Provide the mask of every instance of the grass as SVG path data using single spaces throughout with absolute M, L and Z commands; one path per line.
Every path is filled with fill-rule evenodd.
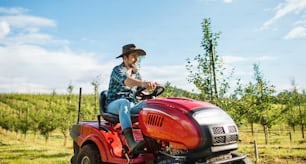
M 51 136 L 48 142 L 46 144 L 44 138 L 40 136 L 36 137 L 34 142 L 34 135 L 29 134 L 26 139 L 18 134 L 10 132 L 6 132 L 2 129 L 0 129 L 0 164 L 42 164 L 40 163 L 49 164 L 66 164 L 70 163 L 70 159 L 72 155 L 73 150 L 71 141 L 67 146 L 63 146 L 63 138 L 56 135 Z
M 35 138 L 33 134 L 28 134 L 25 140 L 20 134 L 5 131 L 0 128 L 0 164 L 42 164 L 40 163 L 49 164 L 70 164 L 70 159 L 73 153 L 72 145 L 72 141 L 69 137 L 68 146 L 63 146 L 63 136 L 59 133 L 54 132 L 46 144 L 43 137 L 39 135 Z M 241 142 L 237 151 L 248 155 L 254 163 L 256 161 L 254 153 L 254 140 L 256 140 L 258 149 L 259 157 L 256 163 L 301 164 L 306 163 L 306 139 L 302 139 L 300 131 L 292 133 L 292 139 L 291 144 L 288 132 L 280 131 L 276 133 L 271 133 L 270 137 L 270 141 L 267 146 L 264 142 L 264 134 L 260 131 L 260 127 L 257 128 L 253 137 L 251 134 L 248 127 L 242 127 L 240 130 L 240 136 Z
M 240 128 L 240 137 L 241 141 L 238 151 L 247 154 L 251 158 L 254 163 L 256 162 L 255 151 L 254 140 L 257 144 L 258 156 L 257 163 L 274 163 L 283 164 L 281 163 L 288 164 L 302 164 L 306 163 L 306 139 L 303 139 L 300 131 L 291 132 L 292 138 L 290 142 L 289 132 L 283 129 L 279 129 L 277 126 L 271 131 L 269 139 L 269 143 L 265 145 L 265 140 L 263 132 L 261 131 L 261 127 L 257 127 L 257 128 L 253 137 L 248 127 L 244 127 Z

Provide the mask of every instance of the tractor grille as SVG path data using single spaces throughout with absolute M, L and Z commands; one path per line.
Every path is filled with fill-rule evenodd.
M 213 130 L 213 134 L 217 135 L 221 134 L 225 134 L 224 128 L 222 127 L 213 127 L 212 130 Z
M 155 126 L 162 127 L 163 122 L 164 120 L 164 118 L 158 115 L 150 114 L 148 115 L 147 124 L 150 125 Z
M 227 144 L 236 143 L 238 140 L 238 129 L 236 125 L 226 125 L 224 126 L 215 126 L 210 128 L 211 133 L 212 135 L 212 139 L 213 145 L 217 146 L 218 145 L 223 145 Z

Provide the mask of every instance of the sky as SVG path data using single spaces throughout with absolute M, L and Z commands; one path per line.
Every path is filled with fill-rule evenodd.
M 299 89 L 306 89 L 306 0 L 196 0 L 90 0 L 86 1 L 78 0 L 55 1 L 51 0 L 0 0 L 0 93 L 50 93 L 54 91 L 61 93 L 67 93 L 67 89 L 70 84 L 74 86 L 74 92 L 78 93 L 78 88 L 82 87 L 84 93 L 93 93 L 92 81 L 98 81 L 100 90 L 107 89 L 110 74 L 113 67 L 121 63 L 122 59 L 114 58 L 121 54 L 123 45 L 133 43 L 147 52 L 147 56 L 141 61 L 140 71 L 143 79 L 163 84 L 167 82 L 176 87 L 190 91 L 195 91 L 195 86 L 187 81 L 188 72 L 185 67 L 187 58 L 192 58 L 204 52 L 201 46 L 202 36 L 202 29 L 201 24 L 205 18 L 210 18 L 212 31 L 221 33 L 216 50 L 217 55 L 223 60 L 225 69 L 234 69 L 233 77 L 229 80 L 233 88 L 238 77 L 244 85 L 254 80 L 253 64 L 258 64 L 266 81 L 275 86 L 278 92 L 292 88 L 292 80 Z

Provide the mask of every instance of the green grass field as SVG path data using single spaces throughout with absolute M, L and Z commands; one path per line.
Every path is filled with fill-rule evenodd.
M 272 132 L 270 132 L 269 143 L 267 146 L 265 143 L 265 138 L 260 125 L 255 128 L 254 138 L 251 133 L 250 128 L 246 127 L 240 128 L 239 136 L 241 141 L 238 151 L 247 154 L 251 158 L 254 163 L 256 162 L 254 141 L 256 141 L 258 150 L 258 158 L 257 163 L 276 163 L 281 164 L 279 163 L 290 164 L 306 164 L 306 139 L 302 139 L 302 135 L 300 129 L 295 132 L 291 132 L 291 143 L 290 141 L 290 137 L 286 127 L 277 126 L 272 129 Z
M 0 128 L 0 164 L 69 164 L 73 152 L 72 145 L 72 141 L 69 137 L 68 145 L 63 147 L 63 137 L 60 133 L 54 132 L 46 144 L 43 136 L 37 135 L 35 139 L 33 134 L 28 134 L 26 138 L 19 134 L 5 131 Z M 260 127 L 254 137 L 252 137 L 247 127 L 240 129 L 240 136 L 241 142 L 238 151 L 247 154 L 255 164 L 254 145 L 254 141 L 255 139 L 258 145 L 259 158 L 257 163 L 300 164 L 306 163 L 306 140 L 301 137 L 300 130 L 292 134 L 292 141 L 290 144 L 290 139 L 288 133 L 284 132 L 272 133 L 270 137 L 270 145 L 264 145 L 264 137 L 263 133 L 259 133 Z
M 19 134 L 9 132 L 5 132 L 3 129 L 0 129 L 0 164 L 59 164 L 66 164 L 70 163 L 70 159 L 73 151 L 72 146 L 72 141 L 68 142 L 67 146 L 63 146 L 63 138 L 60 134 L 56 134 L 52 135 L 47 143 L 45 143 L 45 139 L 41 136 L 37 135 L 35 139 L 33 134 L 27 135 L 26 139 Z

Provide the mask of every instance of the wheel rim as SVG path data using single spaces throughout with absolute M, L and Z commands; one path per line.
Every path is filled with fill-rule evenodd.
M 81 164 L 90 164 L 90 160 L 88 156 L 84 156 L 81 161 Z

